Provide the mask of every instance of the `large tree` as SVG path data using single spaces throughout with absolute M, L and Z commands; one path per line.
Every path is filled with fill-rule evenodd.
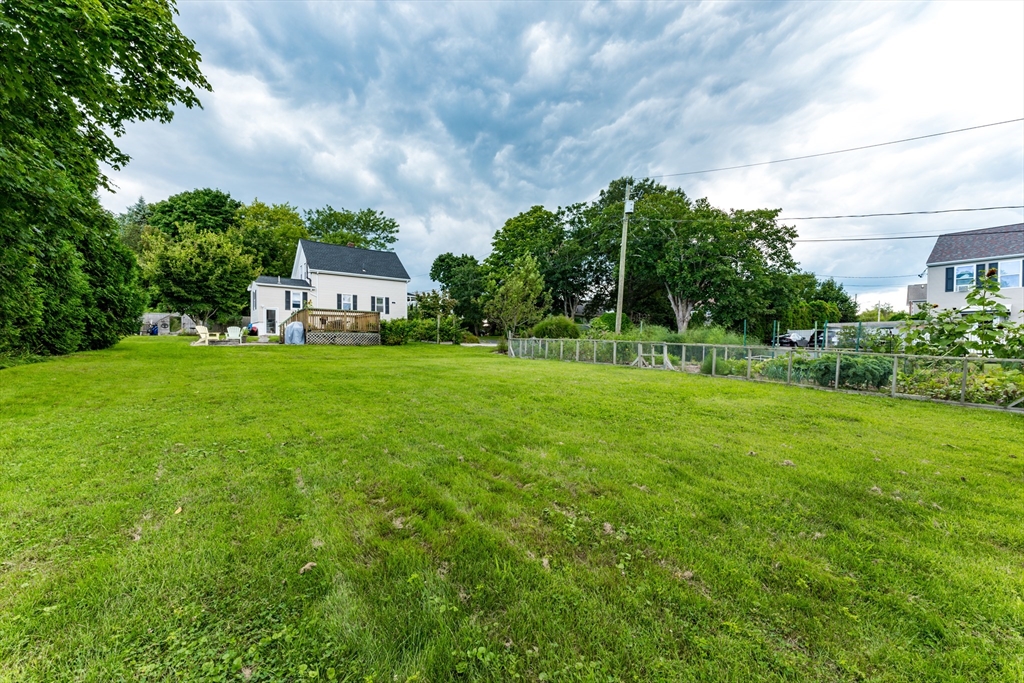
M 662 194 L 651 194 L 638 202 L 636 213 L 637 230 L 632 251 L 636 256 L 633 266 L 657 274 L 673 312 L 679 332 L 686 331 L 693 314 L 701 310 L 741 320 L 764 307 L 774 275 L 788 273 L 796 267 L 790 253 L 796 229 L 777 224 L 779 210 L 725 211 L 713 207 L 705 198 L 692 203 L 681 190 Z
M 381 211 L 376 211 L 368 208 L 355 212 L 346 209 L 336 210 L 328 205 L 322 208 L 306 211 L 304 217 L 307 229 L 311 238 L 321 242 L 344 245 L 351 243 L 357 247 L 381 250 L 388 250 L 398 239 L 399 226 L 396 220 L 388 217 Z
M 170 236 L 177 236 L 179 225 L 190 224 L 200 231 L 226 232 L 236 225 L 236 213 L 243 203 L 232 198 L 229 193 L 217 189 L 201 188 L 176 194 L 150 206 L 149 224 Z
M 253 254 L 255 263 L 261 274 L 276 276 L 286 276 L 290 274 L 295 256 L 298 240 L 308 238 L 309 234 L 301 217 L 297 210 L 288 203 L 268 205 L 255 198 L 252 203 L 239 207 L 236 217 L 236 225 L 243 246 Z
M 87 254 L 116 249 L 117 235 L 94 196 L 99 187 L 108 185 L 99 163 L 118 169 L 129 160 L 113 141 L 124 132 L 127 121 L 152 120 L 171 121 L 174 105 L 198 106 L 195 89 L 208 89 L 194 46 L 174 25 L 174 5 L 165 0 L 22 0 L 0 3 L 0 279 L 0 353 L 34 351 L 60 353 L 94 345 L 86 320 L 89 302 L 102 300 L 90 288 L 131 287 L 132 276 L 121 273 L 115 259 L 102 259 L 114 272 L 98 268 L 86 272 Z M 137 311 L 130 297 L 107 298 L 115 324 L 112 329 L 123 330 Z
M 533 206 L 529 210 L 507 220 L 492 238 L 492 251 L 484 263 L 498 279 L 504 278 L 512 270 L 517 259 L 529 255 L 534 258 L 555 305 L 568 316 L 574 316 L 576 307 L 584 298 L 591 287 L 591 275 L 588 269 L 588 245 L 578 238 L 582 233 L 576 213 L 571 210 L 552 212 L 541 206 Z
M 648 197 L 669 193 L 668 187 L 649 179 L 637 180 L 631 177 L 622 177 L 611 182 L 607 188 L 601 191 L 598 198 L 591 203 L 573 205 L 564 210 L 567 222 L 574 226 L 574 240 L 585 247 L 583 270 L 586 274 L 590 286 L 587 292 L 588 313 L 597 313 L 614 308 L 617 296 L 618 271 L 623 211 L 627 185 L 631 199 L 638 202 Z M 661 281 L 651 268 L 636 267 L 636 230 L 639 226 L 633 221 L 627 245 L 630 251 L 627 260 L 623 307 L 627 317 L 667 325 L 674 321 L 674 316 L 668 304 Z
M 209 319 L 224 323 L 240 316 L 247 302 L 246 289 L 258 273 L 251 254 L 243 247 L 236 233 L 222 233 L 198 230 L 190 224 L 180 225 L 178 239 L 172 239 L 160 232 L 149 234 L 145 265 L 147 278 L 152 284 L 154 302 L 168 310 L 184 313 L 205 324 Z
M 457 256 L 449 252 L 438 256 L 433 262 L 430 272 L 430 278 L 441 285 L 456 302 L 454 311 L 473 332 L 479 334 L 483 320 L 483 300 L 485 292 L 484 269 L 474 256 L 466 254 Z

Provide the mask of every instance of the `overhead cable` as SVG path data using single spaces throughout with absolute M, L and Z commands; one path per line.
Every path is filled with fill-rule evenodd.
M 741 169 L 827 156 L 898 144 L 980 129 L 1024 121 L 1024 117 L 946 131 L 885 142 L 871 144 L 831 151 L 774 160 L 723 167 L 667 174 L 647 175 L 646 178 L 662 178 L 694 175 Z
M 789 217 L 781 217 L 780 220 L 808 220 L 831 219 L 858 218 L 935 214 L 939 214 L 961 212 L 972 212 L 1011 209 L 1019 209 L 1024 208 L 1024 205 L 1006 205 L 1004 206 L 998 206 L 971 208 L 897 212 L 883 213 L 850 214 L 846 215 L 811 216 Z

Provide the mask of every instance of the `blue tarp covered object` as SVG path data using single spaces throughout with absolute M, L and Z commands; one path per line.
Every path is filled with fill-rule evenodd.
M 285 331 L 285 344 L 293 344 L 300 345 L 304 344 L 304 328 L 301 322 L 296 321 L 291 323 L 287 324 Z

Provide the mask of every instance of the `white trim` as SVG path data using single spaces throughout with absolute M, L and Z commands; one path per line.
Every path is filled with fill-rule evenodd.
M 382 276 L 335 271 L 310 269 L 309 273 L 321 273 L 331 275 L 335 275 L 364 278 L 367 279 L 383 280 L 409 283 L 412 279 L 395 278 Z
M 935 267 L 957 265 L 965 265 L 991 261 L 996 260 L 1010 260 L 1020 258 L 1024 258 L 1024 253 L 1013 254 L 984 257 L 978 257 L 971 259 L 962 259 L 953 261 L 941 262 L 930 262 L 925 265 L 929 267 Z
M 254 282 L 249 286 L 267 287 L 271 287 L 294 290 L 306 290 L 313 291 L 315 288 L 311 286 L 289 285 L 285 284 Z

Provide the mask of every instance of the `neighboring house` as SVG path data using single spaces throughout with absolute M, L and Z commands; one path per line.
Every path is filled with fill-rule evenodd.
M 907 286 L 907 312 L 912 315 L 919 312 L 922 306 L 927 304 L 927 284 L 912 284 Z
M 1000 281 L 1001 293 L 1006 299 L 1002 301 L 1010 310 L 1013 321 L 1024 321 L 1024 230 L 1024 223 L 943 235 L 939 236 L 927 262 L 928 269 L 927 302 L 942 309 L 966 308 L 966 294 L 974 288 L 978 278 L 994 268 Z
M 297 246 L 291 277 L 261 276 L 249 286 L 252 324 L 263 334 L 277 334 L 281 323 L 295 310 L 300 309 L 309 302 L 313 308 L 380 313 L 380 318 L 386 320 L 406 317 L 408 274 L 396 253 L 301 240 Z

